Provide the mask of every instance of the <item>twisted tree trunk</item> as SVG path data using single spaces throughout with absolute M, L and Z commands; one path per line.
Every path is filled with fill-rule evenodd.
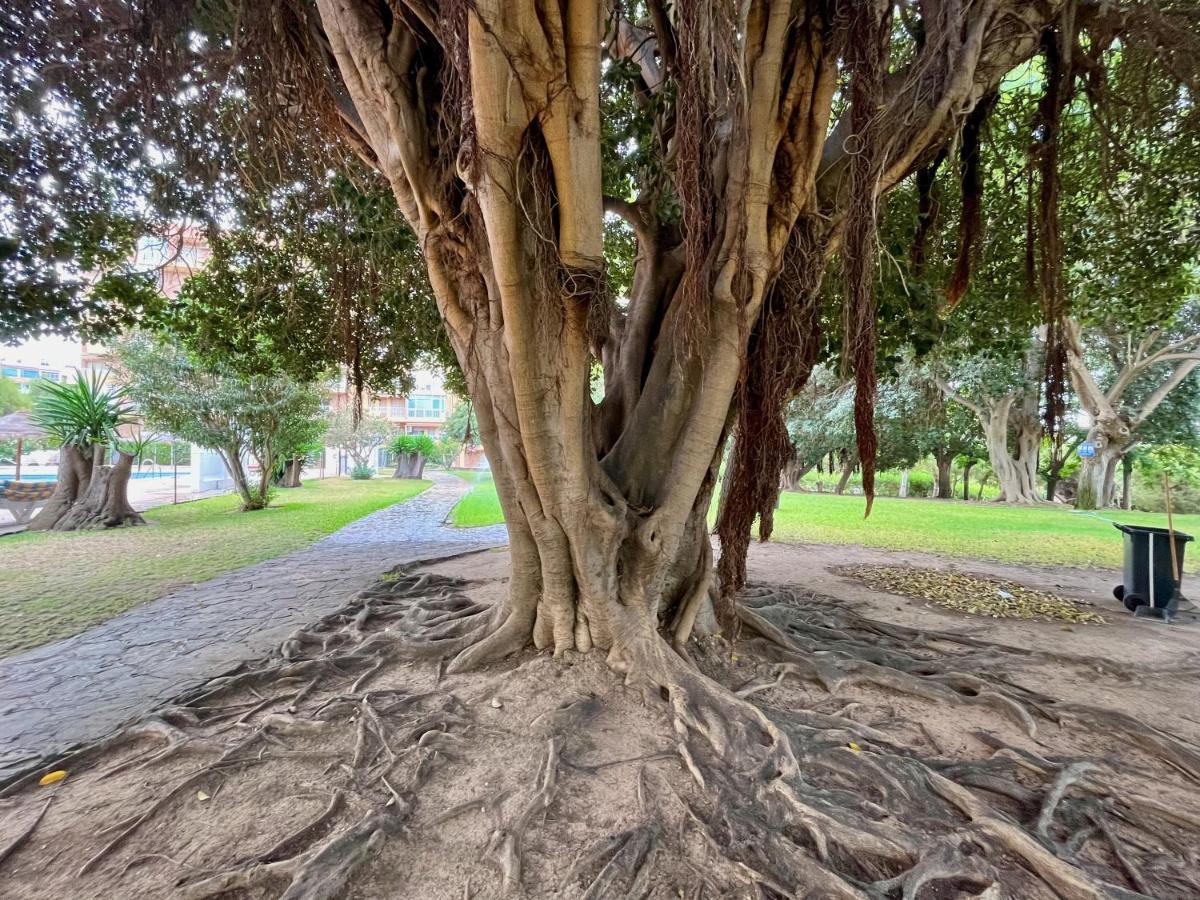
M 953 499 L 953 491 L 951 475 L 953 456 L 943 453 L 935 454 L 936 472 L 936 498 L 947 500 Z
M 282 475 L 277 483 L 279 487 L 287 489 L 298 488 L 302 486 L 301 476 L 304 464 L 304 457 L 293 457 L 286 462 Z
M 50 501 L 33 519 L 28 527 L 30 531 L 55 530 L 63 531 L 145 524 L 145 520 L 129 503 L 127 493 L 134 456 L 119 450 L 117 462 L 111 465 L 105 463 L 107 449 L 104 445 L 82 448 L 72 445 L 65 445 L 61 448 L 57 488 Z
M 405 452 L 398 454 L 393 478 L 402 479 L 421 479 L 423 475 L 423 468 L 426 461 L 424 454 L 417 452 Z
M 755 416 L 738 421 L 748 452 L 738 455 L 754 494 L 732 518 L 722 560 L 732 560 L 731 586 L 744 582 L 744 547 L 754 515 L 770 519 L 786 449 L 781 403 L 808 377 L 803 364 L 772 384 L 771 368 L 788 360 L 780 349 L 815 346 L 816 302 L 827 259 L 846 233 L 866 252 L 875 245 L 861 228 L 871 229 L 877 200 L 959 130 L 957 111 L 973 107 L 1013 63 L 1030 57 L 1057 4 L 1032 12 L 1017 3 L 990 4 L 937 21 L 929 53 L 938 56 L 884 80 L 881 66 L 891 22 L 881 2 L 855 6 L 856 119 L 829 129 L 848 32 L 826 7 L 757 2 L 736 10 L 693 3 L 650 6 L 650 29 L 623 21 L 610 41 L 603 40 L 608 11 L 601 3 L 513 4 L 495 0 L 441 5 L 432 17 L 394 15 L 375 3 L 318 0 L 323 42 L 338 67 L 335 102 L 355 149 L 388 179 L 425 252 L 431 283 L 469 389 L 509 530 L 513 567 L 509 599 L 483 638 L 464 648 L 451 667 L 468 666 L 522 648 L 603 649 L 616 669 L 641 671 L 662 683 L 680 683 L 659 627 L 681 648 L 692 632 L 713 622 L 712 555 L 705 520 L 737 393 Z M 674 147 L 668 170 L 681 218 L 663 218 L 654 192 L 636 200 L 603 196 L 600 123 L 602 55 L 619 56 L 624 46 L 648 96 L 673 83 L 660 125 Z M 606 210 L 622 217 L 637 232 L 638 260 L 627 307 L 617 308 L 605 287 L 603 226 Z M 873 347 L 870 296 L 855 294 L 855 364 L 865 395 Z M 592 360 L 604 366 L 605 397 L 596 405 L 589 393 Z M 871 154 L 861 153 L 869 126 Z

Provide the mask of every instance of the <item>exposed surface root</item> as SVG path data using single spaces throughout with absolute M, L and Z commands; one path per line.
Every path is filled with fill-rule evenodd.
M 222 676 L 130 729 L 54 762 L 71 770 L 71 778 L 50 789 L 34 785 L 44 766 L 6 785 L 0 809 L 0 865 L 15 897 L 156 896 L 195 898 L 471 897 L 696 898 L 1182 898 L 1200 895 L 1199 754 L 1187 739 L 1144 724 L 1129 711 L 1066 700 L 1028 674 L 1049 664 L 1123 687 L 1123 674 L 1043 650 L 1006 648 L 975 637 L 901 627 L 868 619 L 835 601 L 775 587 L 751 587 L 744 599 L 745 640 L 733 650 L 718 638 L 689 642 L 687 660 L 657 634 L 624 656 L 633 665 L 624 686 L 594 653 L 553 659 L 530 651 L 474 672 L 456 673 L 448 663 L 497 633 L 493 601 L 506 587 L 496 579 L 475 584 L 429 571 L 390 575 L 340 611 L 292 635 L 275 656 Z

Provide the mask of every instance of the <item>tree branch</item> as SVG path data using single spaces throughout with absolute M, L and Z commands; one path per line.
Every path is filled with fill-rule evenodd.
M 1132 420 L 1131 429 L 1141 425 L 1154 411 L 1171 391 L 1184 381 L 1200 364 L 1200 355 L 1186 358 L 1158 388 L 1148 397 Z

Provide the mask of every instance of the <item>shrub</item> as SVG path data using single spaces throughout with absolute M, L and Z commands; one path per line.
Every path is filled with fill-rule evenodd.
M 373 478 L 375 474 L 374 469 L 366 464 L 357 464 L 350 470 L 350 478 L 357 480 L 365 480 Z

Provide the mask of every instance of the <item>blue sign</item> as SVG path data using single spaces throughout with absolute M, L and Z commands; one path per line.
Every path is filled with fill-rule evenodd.
M 1084 458 L 1095 457 L 1096 453 L 1096 448 L 1095 444 L 1089 441 L 1085 441 L 1080 446 L 1078 450 L 1078 456 Z

